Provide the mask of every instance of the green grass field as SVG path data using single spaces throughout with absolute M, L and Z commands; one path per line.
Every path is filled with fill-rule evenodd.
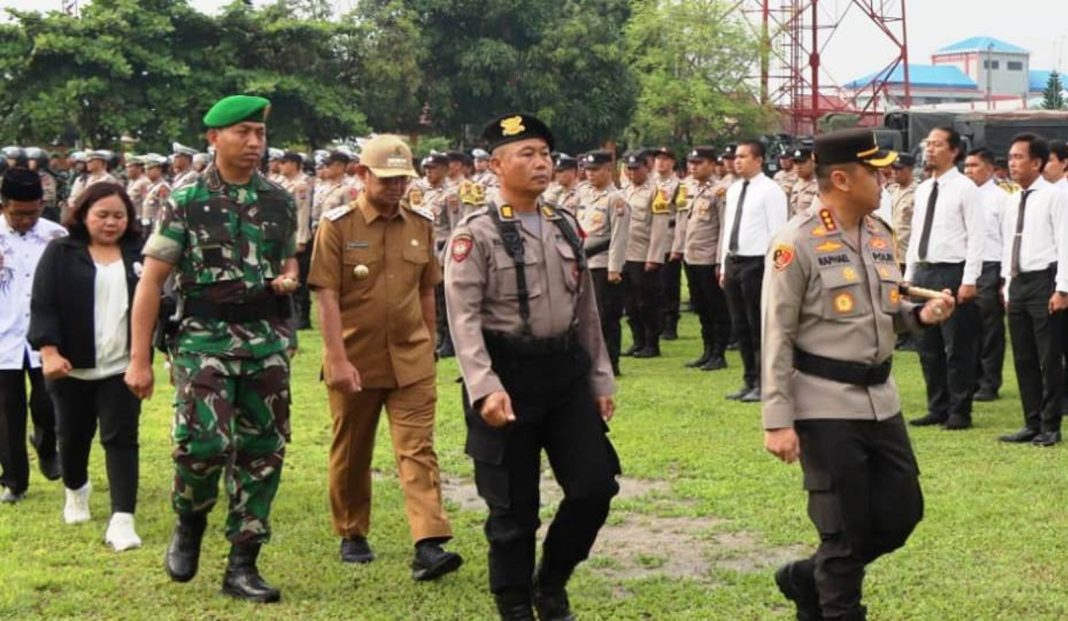
M 380 558 L 369 566 L 346 567 L 337 560 L 337 539 L 329 527 L 325 472 L 331 425 L 323 386 L 318 383 L 319 337 L 302 333 L 303 352 L 294 360 L 293 438 L 273 516 L 274 538 L 261 557 L 261 570 L 284 591 L 282 604 L 263 608 L 232 601 L 218 593 L 227 550 L 220 511 L 213 513 L 198 577 L 185 586 L 170 582 L 162 570 L 162 557 L 174 521 L 167 501 L 170 482 L 170 391 L 164 382 L 142 413 L 141 493 L 137 521 L 144 548 L 116 555 L 102 543 L 109 510 L 101 449 L 95 446 L 91 464 L 93 521 L 71 527 L 62 523 L 63 487 L 44 480 L 35 470 L 27 499 L 16 506 L 0 506 L 0 618 L 29 619 L 492 619 L 494 611 L 487 590 L 482 506 L 470 491 L 471 465 L 462 450 L 464 432 L 455 361 L 439 364 L 438 451 L 456 537 L 451 546 L 467 559 L 462 570 L 435 583 L 415 584 L 408 575 L 411 550 L 385 424 L 381 425 L 375 463 L 378 474 L 371 540 Z M 775 564 L 814 547 L 816 536 L 805 515 L 799 467 L 786 467 L 763 451 L 758 406 L 731 403 L 721 397 L 740 383 L 740 361 L 732 353 L 728 370 L 710 373 L 681 368 L 698 350 L 696 319 L 686 316 L 679 341 L 665 344 L 663 358 L 650 361 L 625 359 L 612 434 L 625 470 L 624 494 L 616 503 L 596 554 L 578 572 L 570 590 L 574 610 L 581 619 L 792 619 L 770 576 Z M 1047 449 L 1001 445 L 995 436 L 1020 427 L 1018 396 L 1010 367 L 1000 402 L 976 405 L 975 429 L 956 433 L 927 429 L 912 431 L 926 497 L 926 516 L 906 548 L 870 566 L 865 598 L 873 620 L 1068 619 L 1068 468 L 1062 447 Z M 907 417 L 923 413 L 923 381 L 915 354 L 901 353 L 894 363 Z

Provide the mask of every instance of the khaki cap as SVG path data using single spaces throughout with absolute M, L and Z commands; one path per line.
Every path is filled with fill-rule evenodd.
M 383 178 L 406 176 L 414 178 L 419 177 L 413 166 L 411 150 L 408 146 L 398 135 L 380 135 L 373 138 L 363 146 L 360 157 L 360 164 L 368 168 L 376 177 Z

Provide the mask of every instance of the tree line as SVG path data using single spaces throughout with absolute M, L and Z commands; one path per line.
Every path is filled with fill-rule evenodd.
M 544 118 L 559 136 L 559 149 L 575 152 L 614 142 L 625 144 L 698 144 L 768 127 L 774 115 L 757 104 L 745 81 L 759 50 L 756 40 L 728 0 L 362 0 L 347 14 L 335 15 L 328 0 L 289 0 L 255 8 L 237 0 L 213 16 L 198 12 L 185 0 L 94 0 L 77 16 L 9 10 L 9 21 L 0 25 L 0 72 L 6 84 L 0 93 L 0 143 L 116 148 L 124 134 L 138 140 L 137 151 L 165 150 L 173 140 L 200 145 L 202 112 L 218 97 L 239 91 L 271 98 L 270 143 L 316 148 L 378 130 L 409 134 L 428 144 L 470 144 L 487 118 L 507 109 L 527 110 Z

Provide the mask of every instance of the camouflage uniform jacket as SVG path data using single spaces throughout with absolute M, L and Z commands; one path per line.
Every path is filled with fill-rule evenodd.
M 194 183 L 175 190 L 160 216 L 154 232 L 145 245 L 144 254 L 175 266 L 176 290 L 184 300 L 196 299 L 218 304 L 271 303 L 270 282 L 281 274 L 283 263 L 296 254 L 297 208 L 291 196 L 282 188 L 256 173 L 246 185 L 232 186 L 222 181 L 216 168 L 212 165 Z M 180 325 L 176 345 L 176 352 L 209 355 L 224 359 L 256 359 L 284 351 L 292 334 L 285 320 L 275 319 L 234 323 L 197 317 L 185 317 Z

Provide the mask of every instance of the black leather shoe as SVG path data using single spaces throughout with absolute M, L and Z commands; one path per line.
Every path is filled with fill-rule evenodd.
M 920 427 L 925 426 L 944 425 L 949 417 L 946 415 L 940 415 L 932 413 L 930 413 L 920 418 L 914 419 L 909 422 L 910 425 Z
M 756 386 L 751 390 L 747 393 L 737 400 L 744 403 L 755 403 L 761 401 L 761 394 L 760 387 Z
M 713 371 L 728 368 L 727 360 L 721 355 L 713 355 L 703 364 L 699 368 L 703 371 Z
M 50 481 L 54 481 L 61 478 L 61 468 L 57 455 L 53 454 L 50 458 L 41 458 L 39 455 L 39 468 L 43 476 Z
M 979 388 L 975 393 L 973 397 L 973 401 L 980 402 L 991 402 L 998 399 L 998 394 L 996 390 L 984 388 Z
M 1061 433 L 1058 431 L 1050 431 L 1046 432 L 1043 432 L 1035 436 L 1032 440 L 1032 444 L 1036 446 L 1051 447 L 1061 442 Z
M 744 385 L 738 390 L 733 393 L 726 395 L 726 399 L 731 400 L 739 400 L 753 390 L 753 386 L 747 384 Z
M 366 538 L 358 536 L 350 538 L 342 538 L 340 546 L 340 557 L 342 562 L 347 563 L 351 563 L 364 564 L 372 562 L 376 557 Z
M 629 348 L 621 353 L 622 356 L 632 356 L 643 349 L 644 345 L 639 343 L 635 343 Z
M 779 568 L 774 575 L 775 582 L 782 594 L 796 605 L 796 620 L 801 621 L 821 621 L 822 614 L 819 604 L 818 592 L 816 591 L 814 583 L 808 588 L 802 587 L 795 578 L 793 562 Z
M 1032 442 L 1034 438 L 1041 433 L 1037 431 L 1026 427 L 1016 432 L 1000 436 L 999 439 L 1001 442 L 1012 443 L 1028 443 Z
M 972 421 L 970 417 L 955 414 L 948 417 L 948 418 L 944 424 L 944 429 L 949 430 L 964 430 L 972 427 Z
M 172 580 L 181 583 L 187 582 L 193 579 L 197 573 L 203 535 L 207 525 L 206 515 L 202 514 L 179 515 L 172 538 L 165 555 L 165 569 Z
M 661 339 L 669 341 L 674 341 L 678 339 L 677 326 L 670 326 L 665 327 L 661 335 Z
M 417 581 L 426 581 L 433 580 L 458 569 L 463 563 L 462 557 L 457 553 L 445 551 L 437 541 L 420 541 L 415 548 L 415 557 L 412 563 L 412 578 Z
M 642 359 L 659 357 L 661 355 L 660 350 L 658 346 L 647 346 L 633 354 L 633 357 L 636 358 Z
M 571 613 L 566 589 L 562 587 L 549 589 L 539 586 L 535 581 L 533 592 L 533 603 L 540 621 L 575 621 L 575 617 Z
M 495 596 L 495 601 L 498 612 L 502 621 L 535 621 L 529 594 L 503 594 Z
M 698 358 L 692 361 L 685 363 L 685 368 L 699 368 L 703 365 L 708 362 L 711 357 L 711 353 L 707 350 L 705 350 L 702 355 Z
M 228 564 L 224 577 L 222 588 L 223 593 L 235 598 L 258 603 L 274 603 L 279 601 L 281 597 L 280 591 L 267 583 L 259 573 L 256 564 L 261 544 L 233 544 L 229 556 Z

